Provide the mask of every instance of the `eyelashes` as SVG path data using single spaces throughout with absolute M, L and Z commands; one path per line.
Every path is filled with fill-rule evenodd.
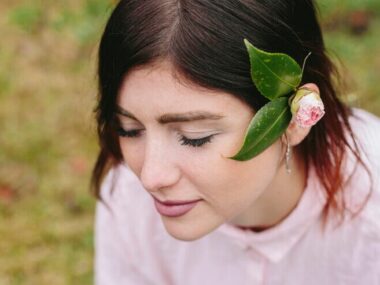
M 139 130 L 137 130 L 125 131 L 124 129 L 120 128 L 118 128 L 117 132 L 119 136 L 124 137 L 138 137 L 140 135 Z
M 206 137 L 197 139 L 189 139 L 182 135 L 179 135 L 179 140 L 181 143 L 181 145 L 189 145 L 195 147 L 199 147 L 205 144 L 210 142 L 214 135 L 210 135 Z
M 182 135 L 178 135 L 178 139 L 181 144 L 182 145 L 186 145 L 194 147 L 200 147 L 207 143 L 210 143 L 214 135 L 210 135 L 206 137 L 194 139 L 190 139 Z M 118 128 L 117 132 L 119 136 L 123 137 L 134 138 L 135 138 L 141 135 L 141 131 L 139 130 L 135 130 L 127 131 L 122 128 Z

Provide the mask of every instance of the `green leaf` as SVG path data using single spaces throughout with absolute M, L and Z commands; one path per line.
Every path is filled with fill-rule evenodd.
M 286 95 L 292 91 L 296 90 L 300 83 L 302 78 L 302 72 L 301 68 L 295 60 L 286 54 L 280 53 L 271 53 L 263 51 L 255 47 L 245 38 L 244 42 L 248 51 L 251 65 L 251 76 L 254 83 L 257 88 L 262 95 L 271 100 Z
M 292 117 L 288 103 L 288 97 L 280 97 L 268 103 L 264 106 L 255 114 L 248 127 L 245 137 L 243 145 L 239 152 L 232 157 L 228 158 L 241 161 L 248 160 L 256 156 L 262 152 L 279 138 L 287 128 L 290 122 Z

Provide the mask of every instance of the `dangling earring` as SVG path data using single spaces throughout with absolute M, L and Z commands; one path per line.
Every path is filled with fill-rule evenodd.
M 286 155 L 285 163 L 286 161 L 286 170 L 288 174 L 291 174 L 290 159 L 291 161 L 291 148 L 287 137 L 285 133 L 286 142 L 287 146 Z

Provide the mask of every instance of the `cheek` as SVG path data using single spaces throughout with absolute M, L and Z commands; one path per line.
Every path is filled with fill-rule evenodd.
M 191 154 L 185 156 L 181 164 L 186 173 L 195 181 L 205 186 L 209 185 L 225 185 L 231 187 L 244 184 L 261 184 L 273 177 L 277 170 L 281 155 L 281 146 L 279 142 L 276 142 L 262 153 L 252 159 L 245 161 L 238 161 L 228 158 L 238 151 L 231 150 L 230 144 L 223 144 L 212 146 L 207 150 L 198 152 L 196 151 Z
M 248 161 L 237 161 L 223 157 L 220 153 L 211 153 L 205 156 L 200 156 L 192 163 L 193 167 L 189 168 L 187 172 L 188 178 L 193 184 L 193 185 L 216 210 L 225 216 L 229 216 L 242 208 L 252 204 L 265 190 L 273 180 L 277 172 L 278 164 L 281 155 L 279 145 L 274 144 L 260 155 Z
M 122 138 L 120 140 L 119 138 L 120 147 L 124 161 L 132 171 L 133 172 L 138 176 L 141 170 L 143 164 L 144 154 L 144 150 L 141 146 L 140 144 L 136 144 L 128 143 Z

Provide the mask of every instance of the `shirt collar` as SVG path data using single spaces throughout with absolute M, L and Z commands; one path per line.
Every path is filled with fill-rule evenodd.
M 268 259 L 273 262 L 277 262 L 283 258 L 286 254 L 297 242 L 307 230 L 315 221 L 319 216 L 326 202 L 326 197 L 315 171 L 314 166 L 310 165 L 309 170 L 307 184 L 304 192 L 295 209 L 284 220 L 274 227 L 258 233 L 241 229 L 228 223 L 222 224 L 216 231 L 226 235 L 231 238 L 232 241 L 237 243 L 239 247 L 246 249 L 251 248 Z

